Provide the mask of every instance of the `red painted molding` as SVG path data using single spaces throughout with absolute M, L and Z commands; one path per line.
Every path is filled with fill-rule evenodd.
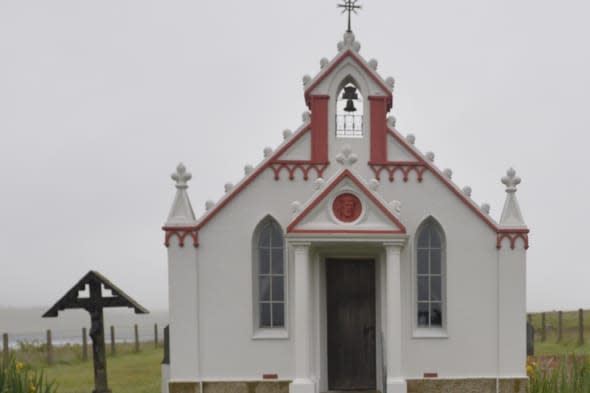
M 328 162 L 328 124 L 329 102 L 329 96 L 325 95 L 312 95 L 311 100 L 311 161 L 318 162 Z
M 274 373 L 269 373 L 267 374 L 263 374 L 263 376 L 262 376 L 264 380 L 274 380 L 278 379 L 278 374 Z
M 426 378 L 438 378 L 438 373 L 434 372 L 424 372 L 423 377 Z
M 287 233 L 370 233 L 405 234 L 406 232 L 405 226 L 393 215 L 389 209 L 382 204 L 367 188 L 361 181 L 359 181 L 347 168 L 319 195 L 295 218 L 287 228 Z M 296 229 L 296 227 L 322 200 L 326 198 L 329 193 L 346 178 L 350 179 L 363 193 L 370 200 L 400 229 L 396 231 L 379 231 L 347 230 L 329 230 L 325 231 L 319 230 L 306 230 Z
M 342 229 L 328 230 L 312 230 L 298 229 L 294 229 L 288 233 L 311 234 L 376 234 L 383 235 L 404 234 L 405 232 L 398 231 L 392 230 L 346 230 Z
M 421 163 L 428 169 L 452 192 L 470 209 L 480 218 L 493 230 L 498 233 L 499 229 L 495 223 L 488 217 L 481 212 L 477 206 L 476 206 L 460 191 L 432 165 L 422 157 L 415 152 L 413 148 L 409 146 L 405 140 L 389 129 L 388 130 L 391 136 Z
M 193 245 L 195 248 L 199 246 L 198 229 L 196 226 L 186 227 L 167 227 L 165 226 L 162 228 L 165 232 L 165 240 L 164 245 L 169 248 L 170 240 L 175 235 L 179 240 L 179 246 L 184 248 L 185 237 L 190 236 L 193 240 Z
M 499 229 L 497 235 L 497 242 L 496 246 L 498 250 L 502 248 L 502 241 L 506 238 L 510 240 L 510 247 L 513 251 L 515 248 L 517 239 L 522 239 L 525 250 L 529 248 L 529 240 L 528 236 L 529 230 L 527 229 Z
M 265 164 L 261 166 L 241 183 L 217 205 L 198 223 L 198 228 L 199 230 L 205 226 L 208 222 L 243 190 L 247 187 L 262 173 L 279 157 L 283 154 L 308 132 L 310 131 L 310 125 L 308 125 L 292 137 L 285 145 L 280 148 L 269 158 Z
M 369 96 L 371 120 L 370 131 L 370 161 L 378 163 L 383 163 L 387 162 L 387 127 L 386 123 L 387 107 L 387 97 L 383 96 Z
M 317 178 L 322 177 L 324 172 L 328 166 L 330 162 L 318 163 L 310 161 L 300 160 L 276 160 L 271 163 L 270 166 L 274 173 L 275 180 L 280 180 L 280 173 L 285 169 L 289 176 L 289 180 L 294 180 L 296 170 L 302 171 L 303 179 L 307 181 L 311 170 L 315 171 Z
M 306 103 L 310 109 L 311 108 L 310 101 L 311 92 L 340 64 L 345 58 L 350 57 L 380 86 L 387 95 L 387 112 L 391 109 L 393 102 L 393 97 L 391 91 L 376 74 L 373 70 L 371 70 L 359 56 L 354 51 L 348 50 L 343 52 L 337 60 L 333 62 L 331 66 L 321 72 L 321 74 L 305 91 L 304 95 Z
M 388 161 L 390 162 L 381 163 L 369 162 L 368 164 L 372 170 L 377 180 L 381 179 L 381 171 L 387 171 L 389 181 L 392 182 L 395 180 L 395 172 L 400 171 L 403 175 L 403 181 L 407 182 L 409 178 L 409 173 L 412 171 L 416 172 L 416 177 L 418 182 L 422 182 L 424 172 L 428 169 L 422 162 L 406 161 Z

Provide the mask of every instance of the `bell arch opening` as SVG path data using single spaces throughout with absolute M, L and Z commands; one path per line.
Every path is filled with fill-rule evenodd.
M 364 135 L 363 125 L 364 121 L 364 99 L 356 81 L 350 76 L 344 78 L 338 90 L 336 102 L 336 138 L 362 138 Z

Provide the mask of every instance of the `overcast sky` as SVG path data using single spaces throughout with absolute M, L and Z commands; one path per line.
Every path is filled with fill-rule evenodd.
M 169 175 L 181 160 L 194 175 L 189 191 L 197 216 L 203 212 L 205 200 L 221 198 L 224 183 L 241 179 L 244 163 L 258 164 L 265 146 L 275 147 L 281 142 L 283 128 L 297 129 L 304 109 L 301 77 L 318 73 L 321 57 L 334 57 L 346 23 L 336 8 L 336 0 L 162 1 L 0 0 L 0 306 L 51 305 L 88 270 L 97 269 L 151 310 L 167 307 L 167 263 L 161 228 L 175 193 Z M 492 203 L 492 215 L 498 219 L 505 195 L 500 179 L 511 165 L 523 179 L 517 194 L 525 219 L 532 230 L 528 261 L 528 305 L 531 310 L 590 307 L 590 262 L 586 250 L 590 188 L 588 144 L 588 118 L 590 99 L 589 2 L 585 0 L 364 0 L 362 13 L 353 19 L 353 29 L 362 46 L 361 56 L 378 59 L 380 75 L 395 77 L 394 110 L 400 133 L 415 133 L 417 148 L 434 151 L 439 168 L 452 167 L 457 184 L 472 186 L 475 201 Z

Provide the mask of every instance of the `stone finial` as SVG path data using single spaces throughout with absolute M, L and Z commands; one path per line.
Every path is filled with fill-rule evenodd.
M 187 172 L 186 168 L 183 163 L 179 163 L 177 167 L 176 168 L 176 172 L 171 175 L 171 177 L 176 183 L 176 188 L 179 189 L 184 189 L 188 188 L 188 181 L 192 178 L 192 174 L 189 172 Z
M 467 197 L 471 197 L 472 192 L 472 188 L 469 186 L 465 186 L 462 190 L 462 191 Z
M 394 89 L 395 85 L 395 79 L 392 77 L 390 76 L 386 78 L 385 82 L 388 87 L 392 90 Z
M 347 144 L 342 147 L 342 152 L 337 155 L 336 157 L 336 161 L 345 166 L 350 166 L 357 162 L 358 158 L 357 154 L 352 153 L 352 149 L 350 145 Z
M 285 140 L 289 139 L 293 134 L 291 130 L 289 129 L 285 129 L 282 134 L 284 139 Z
M 510 168 L 501 180 L 506 187 L 507 194 L 499 224 L 504 227 L 511 227 L 526 228 L 526 226 L 516 195 L 517 188 L 515 187 L 521 182 L 521 178 L 516 175 L 516 171 L 512 168 Z
M 325 57 L 320 60 L 320 65 L 321 69 L 325 68 L 329 63 L 329 60 Z
M 506 192 L 509 193 L 513 193 L 517 191 L 517 190 L 516 186 L 521 183 L 521 178 L 517 176 L 516 175 L 516 171 L 512 168 L 511 168 L 507 170 L 506 175 L 501 180 L 504 185 L 506 185 Z
M 176 191 L 175 197 L 165 225 L 168 226 L 188 226 L 196 224 L 196 219 L 187 192 L 188 182 L 192 177 L 181 162 L 176 168 L 176 172 L 171 175 L 171 178 L 175 181 Z
M 232 191 L 234 187 L 233 183 L 229 182 L 225 184 L 224 187 L 225 192 L 228 193 Z
M 263 151 L 264 157 L 265 158 L 267 158 L 271 156 L 273 151 L 274 150 L 270 147 L 265 147 Z
M 451 179 L 452 179 L 453 171 L 451 169 L 447 168 L 445 170 L 444 168 L 443 174 L 444 174 L 446 178 Z
M 374 71 L 377 71 L 378 65 L 378 61 L 375 59 L 373 58 L 369 60 L 368 64 L 370 68 Z
M 483 203 L 480 207 L 481 211 L 488 215 L 490 214 L 490 204 L 486 203 Z
M 206 211 L 210 211 L 215 205 L 215 202 L 211 200 L 207 200 L 205 203 L 205 205 Z
M 387 117 L 387 123 L 389 127 L 394 128 L 395 128 L 396 124 L 396 120 L 397 121 L 395 117 L 391 115 Z
M 302 80 L 304 87 L 307 87 L 309 83 L 310 83 L 312 79 L 311 76 L 306 74 L 306 75 L 303 76 Z
M 298 215 L 301 211 L 301 203 L 298 201 L 293 201 L 291 204 L 291 211 L 293 215 L 294 216 Z
M 434 162 L 435 154 L 432 152 L 430 151 L 425 154 L 426 159 L 430 162 Z
M 413 134 L 409 134 L 406 136 L 406 140 L 409 144 L 414 145 L 415 143 L 416 138 L 415 137 Z
M 361 47 L 360 43 L 355 40 L 355 35 L 351 32 L 345 32 L 343 37 L 343 41 L 340 41 L 337 46 L 338 51 L 341 52 L 350 49 L 356 52 L 359 52 Z
M 254 167 L 252 165 L 248 164 L 244 166 L 244 174 L 247 176 L 254 172 Z
M 395 215 L 399 217 L 401 214 L 401 201 L 397 200 L 392 200 L 389 204 L 389 206 L 391 210 Z
M 316 179 L 313 184 L 315 190 L 319 190 L 324 186 L 325 182 L 326 181 L 322 178 L 320 177 Z
M 311 121 L 311 113 L 308 111 L 306 111 L 302 113 L 302 121 L 305 123 L 307 123 Z
M 380 185 L 380 181 L 375 178 L 374 178 L 369 181 L 369 187 L 371 190 L 376 192 L 378 189 Z

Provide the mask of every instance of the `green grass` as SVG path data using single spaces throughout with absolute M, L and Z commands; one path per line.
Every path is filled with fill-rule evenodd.
M 535 355 L 572 355 L 570 354 L 583 355 L 590 354 L 590 313 L 584 311 L 584 336 L 585 342 L 582 346 L 578 344 L 578 311 L 562 312 L 563 329 L 562 340 L 558 341 L 558 312 L 545 312 L 545 321 L 546 326 L 545 331 L 546 338 L 542 342 L 542 320 L 541 313 L 530 313 L 531 321 L 535 330 Z
M 57 393 L 91 393 L 94 388 L 94 378 L 91 346 L 89 346 L 88 354 L 89 360 L 82 360 L 82 345 L 67 345 L 54 348 L 54 365 L 48 366 L 47 361 L 46 345 L 21 343 L 19 349 L 12 352 L 15 358 L 29 367 L 41 370 L 49 381 L 54 381 L 58 386 Z M 117 344 L 115 356 L 110 354 L 110 346 L 107 345 L 107 362 L 108 384 L 113 393 L 159 393 L 161 381 L 161 363 L 163 356 L 163 347 L 154 348 L 153 343 L 142 343 L 140 353 L 135 353 L 133 344 Z

